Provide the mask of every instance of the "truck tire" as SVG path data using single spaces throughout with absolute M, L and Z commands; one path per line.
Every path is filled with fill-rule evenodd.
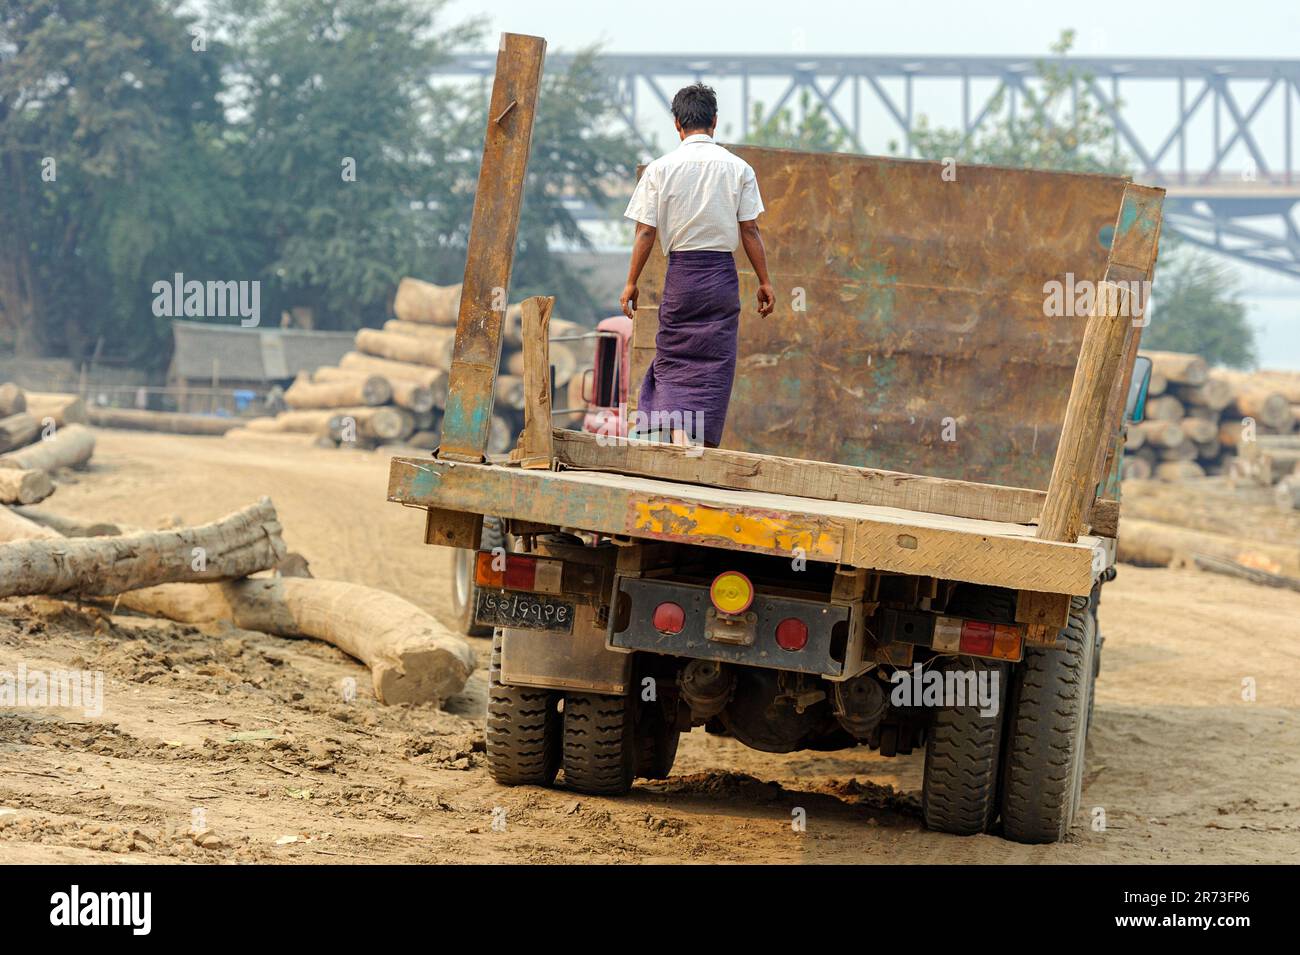
M 637 748 L 634 731 L 633 701 L 627 696 L 611 696 L 588 693 L 570 692 L 565 695 L 563 719 L 563 764 L 565 784 L 578 792 L 594 795 L 620 795 L 630 790 L 637 768 Z
M 459 630 L 467 636 L 486 637 L 492 635 L 492 626 L 474 623 L 474 617 L 477 600 L 477 588 L 474 582 L 475 551 L 457 547 L 454 551 L 451 585 L 451 606 Z M 502 520 L 494 516 L 484 516 L 480 551 L 490 551 L 497 547 L 509 549 Z
M 661 711 L 643 707 L 642 715 L 649 718 L 644 722 L 639 722 L 635 729 L 637 752 L 635 772 L 636 776 L 649 779 L 665 779 L 670 775 L 678 748 L 681 732 L 668 724 Z
M 508 686 L 501 684 L 501 630 L 494 633 L 489 673 L 489 696 L 486 726 L 486 750 L 489 773 L 496 782 L 503 785 L 552 785 L 561 763 L 561 721 L 558 709 L 558 693 L 534 688 Z
M 1028 647 L 1013 679 L 1003 783 L 1002 808 L 1004 836 L 1022 843 L 1048 843 L 1060 841 L 1068 832 L 1081 800 L 1085 749 L 1096 643 L 1096 624 L 1087 598 L 1075 597 L 1072 603 L 1069 624 L 1059 632 L 1056 647 Z
M 944 707 L 936 711 L 926 736 L 922 799 L 923 816 L 927 828 L 957 835 L 972 835 L 987 832 L 996 818 L 1006 679 L 1005 667 L 992 661 L 974 658 L 955 658 L 943 663 L 944 668 L 971 669 L 998 673 L 998 708 L 995 715 L 981 715 L 979 704 Z

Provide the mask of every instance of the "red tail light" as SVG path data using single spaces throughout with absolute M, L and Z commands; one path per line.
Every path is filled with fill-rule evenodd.
M 683 608 L 674 602 L 668 601 L 658 605 L 653 613 L 652 622 L 655 628 L 662 633 L 671 634 L 680 633 L 684 627 L 685 617 Z
M 808 639 L 808 630 L 806 624 L 796 618 L 788 618 L 779 623 L 776 629 L 776 643 L 783 649 L 789 651 L 800 651 L 806 646 Z
M 959 647 L 962 652 L 976 655 L 987 656 L 992 654 L 996 629 L 994 624 L 967 620 L 962 623 L 960 634 Z

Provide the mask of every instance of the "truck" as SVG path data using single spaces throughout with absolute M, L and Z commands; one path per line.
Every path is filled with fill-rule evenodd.
M 1120 465 L 1126 422 L 1140 420 L 1149 368 L 1136 356 L 1158 244 L 1163 191 L 1118 177 L 732 146 L 755 169 L 768 208 L 760 221 L 782 305 L 766 320 L 748 306 L 741 318 L 739 359 L 722 448 L 655 443 L 608 424 L 611 401 L 633 421 L 639 382 L 653 357 L 664 256 L 651 259 L 630 334 L 604 336 L 603 413 L 587 416 L 588 430 L 551 429 L 544 403 L 534 409 L 527 453 L 494 462 L 452 435 L 430 456 L 392 459 L 388 499 L 427 511 L 425 540 L 460 553 L 460 604 L 468 627 L 492 634 L 485 750 L 489 772 L 502 785 L 565 786 L 580 793 L 613 796 L 671 772 L 681 733 L 702 730 L 772 754 L 866 746 L 887 757 L 925 751 L 921 809 L 927 828 L 960 835 L 990 832 L 1027 844 L 1062 840 L 1081 809 L 1086 744 L 1103 644 L 1097 613 L 1105 584 L 1116 576 Z M 491 362 L 452 371 L 447 417 L 478 420 L 493 391 L 475 379 Z M 752 303 L 757 277 L 739 260 L 742 303 Z M 487 335 L 463 313 L 458 335 Z

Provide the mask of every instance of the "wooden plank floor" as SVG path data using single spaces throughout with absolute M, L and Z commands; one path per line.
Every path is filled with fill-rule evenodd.
M 398 457 L 391 462 L 389 499 L 400 503 L 496 515 L 627 536 L 750 551 L 1053 593 L 1088 594 L 1094 579 L 1096 551 L 1109 545 L 1100 538 L 1084 537 L 1074 544 L 1038 540 L 1031 525 L 950 516 L 880 506 L 680 483 L 599 471 L 547 471 Z

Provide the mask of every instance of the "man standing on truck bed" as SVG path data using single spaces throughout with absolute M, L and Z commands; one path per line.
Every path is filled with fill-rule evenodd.
M 764 209 L 753 169 L 746 162 L 713 142 L 718 115 L 715 90 L 700 83 L 680 89 L 672 100 L 672 111 L 682 144 L 646 167 L 624 215 L 637 223 L 627 284 L 620 300 L 624 313 L 633 319 L 638 297 L 637 283 L 658 234 L 668 264 L 661 301 L 655 356 L 641 387 L 637 408 L 652 431 L 668 431 L 671 442 L 684 445 L 694 440 L 717 448 L 723 431 L 735 369 L 740 308 L 737 274 L 733 254 L 739 239 L 760 283 L 757 293 L 759 315 L 769 316 L 775 304 L 757 219 Z

